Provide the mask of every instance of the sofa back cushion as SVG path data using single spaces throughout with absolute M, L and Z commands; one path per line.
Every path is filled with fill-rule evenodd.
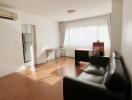
M 112 76 L 114 73 L 116 68 L 115 63 L 115 62 L 114 58 L 110 58 L 110 61 L 107 67 L 107 69 L 106 73 L 104 77 L 104 81 L 103 84 L 108 85 L 111 80 Z
M 124 91 L 125 89 L 125 76 L 122 65 L 120 59 L 116 59 L 113 57 L 111 57 L 109 67 L 108 65 L 108 70 L 105 80 L 104 84 L 108 87 L 106 88 L 108 88 L 113 91 L 116 92 L 118 92 L 119 93 Z

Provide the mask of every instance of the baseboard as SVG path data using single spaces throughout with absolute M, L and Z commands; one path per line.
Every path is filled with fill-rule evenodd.
M 17 70 L 11 71 L 1 74 L 0 73 L 0 78 L 2 78 L 16 73 L 26 69 L 32 66 L 23 66 L 23 67 Z
M 15 73 L 18 72 L 19 72 L 28 68 L 32 66 L 23 66 L 23 67 L 17 70 L 12 71 L 5 73 L 1 74 L 0 77 L 1 78 L 2 78 Z M 47 61 L 45 61 L 38 64 L 35 64 L 36 68 L 37 67 L 41 66 L 47 63 Z M 56 60 L 54 58 L 49 60 L 48 59 L 48 63 L 50 61 Z
M 14 71 L 12 72 L 5 73 L 0 75 L 0 78 L 2 78 L 6 77 L 15 73 Z
M 46 63 L 44 62 L 37 64 L 34 65 L 37 67 L 41 66 Z
M 49 59 L 48 61 L 45 61 L 34 65 L 37 67 L 41 66 L 51 61 L 56 60 L 55 58 L 51 58 L 53 59 Z

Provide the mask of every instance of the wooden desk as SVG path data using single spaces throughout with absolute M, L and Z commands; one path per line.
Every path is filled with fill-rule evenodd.
M 79 64 L 81 60 L 82 61 L 89 62 L 89 51 L 91 50 L 87 49 L 76 49 L 75 52 L 75 65 Z

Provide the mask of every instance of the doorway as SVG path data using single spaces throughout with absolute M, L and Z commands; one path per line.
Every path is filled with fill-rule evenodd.
M 36 26 L 35 25 L 27 24 L 23 24 L 21 25 L 22 29 L 22 37 L 23 51 L 23 56 L 24 62 L 26 66 L 31 66 L 36 64 L 37 63 L 36 60 Z

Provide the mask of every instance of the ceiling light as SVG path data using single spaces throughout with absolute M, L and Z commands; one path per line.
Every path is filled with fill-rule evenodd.
M 71 9 L 66 12 L 68 13 L 73 13 L 77 11 L 73 9 L 72 9 Z

